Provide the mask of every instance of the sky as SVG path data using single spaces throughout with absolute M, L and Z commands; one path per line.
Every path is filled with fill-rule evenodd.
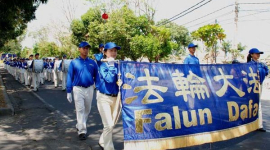
M 247 47 L 243 54 L 247 53 L 249 49 L 255 47 L 262 51 L 266 52 L 262 57 L 270 56 L 270 28 L 269 30 L 270 22 L 270 0 L 238 0 L 239 6 L 239 11 L 238 32 L 236 32 L 234 20 L 235 14 L 235 5 L 229 6 L 235 3 L 235 0 L 206 0 L 202 2 L 202 0 L 153 0 L 153 6 L 156 10 L 155 21 L 157 21 L 170 18 L 201 2 L 206 4 L 191 12 L 173 21 L 174 22 L 180 25 L 184 25 L 191 32 L 206 24 L 213 24 L 216 20 L 225 31 L 226 36 L 226 41 L 234 41 L 234 36 L 236 35 L 236 41 L 240 42 Z M 74 14 L 74 18 L 78 18 L 88 10 L 91 6 L 87 0 L 48 0 L 47 4 L 40 5 L 36 12 L 36 19 L 28 23 L 27 35 L 44 27 L 49 27 L 50 29 L 52 23 L 56 23 L 68 25 L 69 24 L 63 12 L 68 5 L 75 9 L 71 12 Z M 35 43 L 35 39 L 29 36 L 22 42 L 23 47 L 31 47 Z M 244 4 L 246 3 L 268 3 L 266 4 Z M 206 16 L 206 15 L 215 11 L 220 10 L 210 15 Z M 200 44 L 197 40 L 193 42 Z M 224 7 L 226 8 L 219 10 Z M 52 37 L 50 37 L 51 41 Z

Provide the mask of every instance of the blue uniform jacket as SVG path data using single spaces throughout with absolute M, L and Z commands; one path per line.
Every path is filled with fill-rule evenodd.
M 199 64 L 199 59 L 197 57 L 190 54 L 185 58 L 184 63 L 185 64 Z
M 99 82 L 99 78 L 98 67 L 95 61 L 87 57 L 86 59 L 82 59 L 81 57 L 78 57 L 70 63 L 67 76 L 67 86 L 66 84 L 67 93 L 71 93 L 73 88 L 73 86 L 77 86 L 88 87 L 94 84 L 94 82 L 96 83 L 96 87 L 98 88 Z
M 22 68 L 25 69 L 27 69 L 27 62 L 23 62 L 22 64 Z
M 48 67 L 48 69 L 53 69 L 54 67 L 54 62 L 49 62 Z
M 46 70 L 48 67 L 48 63 L 46 62 L 44 62 L 43 65 Z
M 260 80 L 260 84 L 262 84 L 265 78 L 269 73 L 269 69 L 268 68 L 264 63 L 258 62 L 252 60 L 249 62 L 247 63 L 251 63 L 257 65 L 257 66 L 259 72 Z
M 60 64 L 58 68 L 59 71 L 62 71 L 62 64 L 61 66 L 62 60 L 58 60 L 60 61 Z
M 100 66 L 100 80 L 99 84 L 98 89 L 100 92 L 100 93 L 111 94 L 118 94 L 119 89 L 117 83 L 116 85 L 117 80 L 118 66 L 118 64 L 113 64 L 116 66 L 108 66 L 108 63 L 106 62 L 102 62 Z
M 103 53 L 97 53 L 99 54 L 94 54 L 94 56 L 97 62 L 98 67 L 100 67 L 101 63 L 102 63 L 101 60 L 103 57 Z

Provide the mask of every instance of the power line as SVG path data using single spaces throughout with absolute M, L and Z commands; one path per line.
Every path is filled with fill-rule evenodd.
M 191 22 L 196 21 L 200 19 L 204 18 L 210 15 L 222 10 L 228 7 L 235 5 L 236 4 L 230 4 L 230 5 L 223 7 L 219 9 L 208 14 L 201 17 L 195 19 L 184 24 L 181 25 L 185 25 L 191 23 Z M 269 4 L 267 3 L 238 3 L 241 4 Z M 268 9 L 258 9 L 258 11 L 265 11 Z M 239 10 L 242 11 L 253 11 L 253 10 Z M 254 10 L 254 12 L 255 11 L 257 10 Z M 204 21 L 207 22 L 209 21 Z
M 168 19 L 169 20 L 173 19 L 178 16 L 187 11 L 191 9 L 205 1 L 206 0 L 203 0 L 198 3 L 189 8 L 174 16 Z
M 253 21 L 251 22 L 258 21 L 263 21 L 269 24 L 267 21 L 269 21 L 270 19 L 255 19 L 251 20 L 240 20 L 237 22 L 248 22 Z M 222 26 L 232 24 L 235 22 L 227 22 L 229 23 L 221 24 Z
M 269 21 L 270 19 L 269 18 L 267 19 L 259 19 L 245 20 L 240 20 L 240 22 L 244 22 L 253 21 Z
M 191 7 L 186 10 L 182 12 L 177 15 L 176 15 L 173 17 L 172 17 L 166 21 L 162 23 L 159 25 L 158 26 L 164 25 L 173 21 L 180 18 L 181 17 L 182 17 L 188 14 L 201 7 L 212 1 L 213 0 L 210 0 L 203 4 L 191 10 L 190 9 L 196 6 L 200 3 L 204 1 L 206 0 L 204 0 L 200 2 Z M 191 11 L 188 11 L 189 10 Z M 187 11 L 189 12 L 186 12 Z M 184 13 L 185 12 L 187 13 Z M 184 15 L 181 15 L 182 14 Z
M 270 2 L 264 2 L 262 3 L 238 3 L 241 4 L 270 4 Z
M 240 18 L 244 18 L 245 17 L 254 15 L 266 12 L 270 12 L 268 11 L 262 11 L 264 12 L 259 12 L 246 15 L 240 16 L 238 17 Z M 230 18 L 228 19 L 220 20 L 219 23 L 222 22 L 229 20 L 231 20 L 235 18 Z
M 190 28 L 204 23 L 211 21 L 220 17 L 222 17 L 230 14 L 234 12 L 232 11 L 225 13 L 216 17 L 210 19 L 206 21 L 201 22 L 191 26 L 190 26 L 186 28 Z
M 212 18 L 210 19 L 196 24 L 188 27 L 186 28 L 190 28 L 198 25 L 203 24 L 207 22 L 211 21 L 217 18 L 219 18 L 230 14 L 233 12 L 228 12 L 226 13 L 221 15 L 214 18 Z M 259 12 L 251 14 L 240 16 L 237 18 L 243 18 L 249 16 L 258 14 L 266 12 L 270 12 L 270 11 L 261 11 L 263 12 Z M 233 20 L 235 18 L 229 18 L 227 19 L 219 20 L 218 23 L 224 22 L 229 20 Z M 226 24 L 228 24 L 227 22 Z M 225 25 L 224 23 L 223 25 Z
M 158 26 L 161 26 L 167 24 L 180 18 L 186 15 L 203 6 L 212 1 L 210 0 L 206 2 L 207 3 L 201 4 L 206 0 L 203 0 L 189 8 L 174 16 L 170 18 L 164 22 L 159 24 Z M 232 6 L 236 4 L 230 4 L 230 5 L 223 7 L 206 15 L 203 16 L 188 22 L 184 24 L 181 25 L 185 25 L 197 20 L 201 19 L 213 14 L 226 8 Z M 237 3 L 240 4 L 251 4 L 249 5 L 256 4 L 270 4 L 270 2 L 266 2 L 262 3 Z M 192 27 L 209 21 L 204 21 L 206 22 L 202 22 L 192 26 L 189 27 Z M 267 12 L 265 11 L 266 9 L 263 10 L 259 12 L 261 13 L 262 12 Z M 248 10 L 240 10 L 243 11 L 250 11 Z
M 181 25 L 185 25 L 191 23 L 191 22 L 196 21 L 200 19 L 204 18 L 210 15 L 222 10 L 226 8 L 234 5 L 235 4 L 231 4 L 229 5 L 224 7 L 210 13 L 201 17 L 195 19 L 184 24 Z
M 270 9 L 255 9 L 251 10 L 239 10 L 242 11 L 260 11 L 258 12 L 266 11 L 270 11 Z

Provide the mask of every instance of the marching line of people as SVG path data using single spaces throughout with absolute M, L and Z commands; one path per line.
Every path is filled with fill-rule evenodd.
M 34 54 L 29 55 L 29 58 L 17 58 L 4 60 L 4 67 L 10 74 L 14 76 L 15 80 L 19 81 L 26 86 L 27 86 L 35 91 L 38 91 L 38 88 L 45 83 L 45 81 L 53 83 L 55 88 L 56 88 L 61 84 L 58 82 L 62 81 L 62 91 L 66 90 L 66 79 L 68 67 L 69 64 L 62 64 L 62 60 L 59 60 L 59 57 L 57 56 L 53 59 L 45 58 L 39 59 L 39 53 L 35 53 L 35 59 L 33 59 Z M 66 60 L 66 55 L 63 55 L 63 60 Z M 67 59 L 66 63 L 70 63 L 72 61 Z
M 32 88 L 33 88 L 33 91 L 38 91 L 38 87 L 46 82 L 53 82 L 55 89 L 59 86 L 60 79 L 62 82 L 62 90 L 67 90 L 67 98 L 70 104 L 74 98 L 77 122 L 76 127 L 80 140 L 85 140 L 87 131 L 86 127 L 92 104 L 94 89 L 97 91 L 97 104 L 103 125 L 103 132 L 100 137 L 98 145 L 103 149 L 108 150 L 114 150 L 114 147 L 112 137 L 112 133 L 115 123 L 112 114 L 114 111 L 114 107 L 116 104 L 116 100 L 119 91 L 117 81 L 118 66 L 115 59 L 117 55 L 117 51 L 121 48 L 114 43 L 110 42 L 104 45 L 100 43 L 99 47 L 100 53 L 94 55 L 95 60 L 88 57 L 89 50 L 91 47 L 89 43 L 85 42 L 81 42 L 79 45 L 80 56 L 73 60 L 67 60 L 65 54 L 61 60 L 56 56 L 54 60 L 46 58 L 39 59 L 39 53 L 35 54 L 35 59 L 33 59 L 33 55 L 31 55 L 26 59 L 14 59 L 6 60 L 4 64 L 5 69 L 23 84 Z M 101 62 L 104 57 L 108 58 L 106 62 Z
M 103 125 L 103 131 L 97 144 L 103 149 L 108 150 L 114 150 L 114 147 L 112 139 L 112 133 L 115 123 L 113 116 L 113 112 L 116 110 L 115 106 L 121 104 L 116 104 L 116 100 L 118 95 L 119 89 L 117 83 L 118 65 L 116 60 L 117 52 L 122 48 L 111 42 L 104 44 L 106 45 L 100 44 L 99 47 L 100 53 L 94 55 L 95 60 L 88 57 L 89 50 L 91 47 L 89 43 L 85 42 L 80 42 L 78 50 L 80 53 L 79 57 L 73 60 L 67 60 L 65 54 L 60 61 L 58 56 L 54 60 L 46 58 L 42 60 L 39 59 L 39 53 L 35 54 L 35 60 L 31 54 L 28 59 L 17 59 L 5 61 L 5 69 L 16 78 L 15 79 L 28 86 L 32 86 L 34 91 L 37 91 L 40 85 L 46 81 L 54 83 L 56 89 L 59 85 L 59 81 L 62 80 L 62 90 L 67 90 L 67 100 L 71 103 L 74 98 L 77 122 L 76 127 L 80 140 L 85 140 L 87 131 L 87 122 L 90 112 L 92 104 L 94 90 L 96 87 L 97 97 L 97 105 Z M 254 63 L 258 65 L 258 70 L 260 78 L 260 84 L 262 84 L 269 71 L 266 65 L 258 61 L 262 52 L 255 48 L 249 50 L 248 63 Z M 199 65 L 199 59 L 194 54 L 197 46 L 192 43 L 188 47 L 190 54 L 185 60 L 183 64 L 195 64 Z M 261 105 L 259 111 L 259 131 L 266 132 L 262 125 L 262 120 Z M 107 61 L 102 61 L 105 57 Z

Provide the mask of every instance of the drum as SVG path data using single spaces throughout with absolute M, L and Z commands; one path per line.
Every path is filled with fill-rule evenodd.
M 62 61 L 62 65 L 61 63 L 62 67 L 62 72 L 68 72 L 68 69 L 70 64 L 72 60 L 70 59 L 65 59 L 63 60 Z
M 43 60 L 33 60 L 33 71 L 37 73 L 39 73 L 43 71 L 44 65 Z
M 28 60 L 27 63 L 27 68 L 29 69 L 26 69 L 30 72 L 32 72 L 32 68 L 30 68 L 31 64 L 32 64 L 32 60 Z
M 52 73 L 52 69 L 47 69 L 48 73 Z

